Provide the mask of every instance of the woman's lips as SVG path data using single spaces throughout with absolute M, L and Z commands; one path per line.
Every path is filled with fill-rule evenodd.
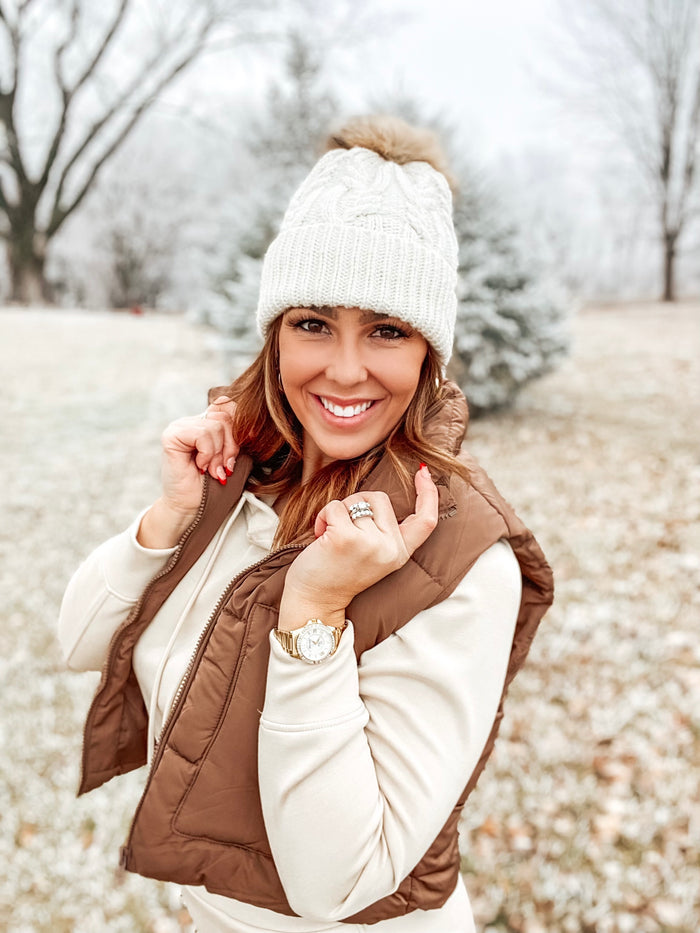
M 354 426 L 361 423 L 369 417 L 371 412 L 381 400 L 377 399 L 339 400 L 324 396 L 314 395 L 313 396 L 324 418 L 334 425 L 350 425 Z

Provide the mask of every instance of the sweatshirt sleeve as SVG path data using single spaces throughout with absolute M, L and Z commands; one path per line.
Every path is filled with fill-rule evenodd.
M 274 859 L 291 906 L 299 915 L 326 922 L 348 917 L 395 890 L 423 856 L 449 816 L 480 757 L 495 718 L 504 683 L 521 596 L 521 574 L 510 544 L 500 540 L 480 557 L 448 600 L 418 614 L 398 631 L 355 661 L 352 624 L 347 627 L 335 656 L 315 667 L 285 654 L 272 633 L 266 697 L 259 732 L 259 776 L 264 817 Z
M 175 549 L 148 549 L 141 546 L 136 537 L 145 509 L 126 530 L 103 543 L 83 562 L 70 580 L 63 598 L 58 621 L 58 637 L 67 666 L 75 671 L 102 670 L 113 634 L 126 619 L 151 579 L 164 565 Z

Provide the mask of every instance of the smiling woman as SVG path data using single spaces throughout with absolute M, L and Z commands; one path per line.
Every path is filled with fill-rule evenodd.
M 163 493 L 127 530 L 99 547 L 75 573 L 64 598 L 58 630 L 71 668 L 104 670 L 85 728 L 81 793 L 148 761 L 149 775 L 120 860 L 127 870 L 178 883 L 199 933 L 312 933 L 373 928 L 379 933 L 470 933 L 474 928 L 468 896 L 459 876 L 458 816 L 493 747 L 507 687 L 521 665 L 552 594 L 551 572 L 536 542 L 476 463 L 460 452 L 467 421 L 466 401 L 442 376 L 453 342 L 457 248 L 443 159 L 432 135 L 388 117 L 355 120 L 329 138 L 327 150 L 295 195 L 264 261 L 258 315 L 264 348 L 246 372 L 226 388 L 212 390 L 205 414 L 175 420 L 163 433 Z

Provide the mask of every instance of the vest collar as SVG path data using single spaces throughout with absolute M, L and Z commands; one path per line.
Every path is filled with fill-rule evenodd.
M 429 443 L 456 457 L 465 438 L 468 422 L 468 410 L 466 398 L 454 382 L 447 382 L 442 402 L 425 421 L 424 434 Z M 387 491 L 399 523 L 415 510 L 415 492 L 412 484 L 407 490 L 399 477 L 389 457 L 385 454 L 363 483 L 361 489 L 381 489 Z M 457 506 L 449 488 L 449 476 L 439 475 L 434 477 L 439 496 L 438 514 L 440 519 L 448 517 Z M 411 474 L 417 471 L 419 463 L 407 462 L 406 466 Z

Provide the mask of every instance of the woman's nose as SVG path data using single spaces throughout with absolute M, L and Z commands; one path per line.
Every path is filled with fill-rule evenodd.
M 338 384 L 351 386 L 366 381 L 368 377 L 367 369 L 360 350 L 354 341 L 340 341 L 332 348 L 326 368 L 326 374 L 329 379 Z

